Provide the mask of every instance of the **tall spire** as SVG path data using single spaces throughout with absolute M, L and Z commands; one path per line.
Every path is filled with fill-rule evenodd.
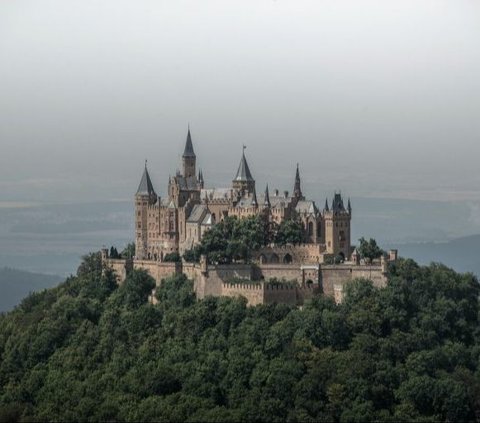
M 325 203 L 324 210 L 328 212 L 329 211 L 328 198 L 326 198 Z
M 188 130 L 185 147 L 183 155 L 184 158 L 189 157 L 196 157 L 194 152 L 193 147 L 190 130 L 190 128 L 188 125 Z
M 270 208 L 271 206 L 269 195 L 269 191 L 268 184 L 266 186 L 264 198 L 264 206 Z
M 185 146 L 184 152 L 182 158 L 183 176 L 186 178 L 191 178 L 196 179 L 196 157 L 194 152 L 193 147 L 190 130 L 190 128 L 188 125 L 188 131 Z
M 348 202 L 347 209 L 350 214 L 351 214 L 352 210 L 350 198 L 348 198 Z
M 297 198 L 302 198 L 301 183 L 301 181 L 299 171 L 299 166 L 297 162 L 294 188 L 293 192 L 293 196 Z

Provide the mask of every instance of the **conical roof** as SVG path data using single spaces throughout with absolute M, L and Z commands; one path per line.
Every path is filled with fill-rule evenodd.
M 154 190 L 153 185 L 150 178 L 147 167 L 146 163 L 145 161 L 145 166 L 143 174 L 139 185 L 137 190 L 136 195 L 147 195 L 151 196 L 156 194 Z
M 241 160 L 238 168 L 237 173 L 234 179 L 236 181 L 254 181 L 247 162 L 246 159 L 244 152 L 243 151 Z
M 183 155 L 184 159 L 186 157 L 196 157 L 194 152 L 193 147 L 190 131 L 190 128 L 188 128 L 187 138 Z
M 257 198 L 256 193 L 255 186 L 253 189 L 252 200 L 251 204 L 254 206 L 258 206 Z

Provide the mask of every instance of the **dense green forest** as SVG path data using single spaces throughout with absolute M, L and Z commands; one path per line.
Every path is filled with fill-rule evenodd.
M 192 289 L 192 283 L 183 277 L 168 278 L 157 292 L 159 303 L 154 306 L 145 301 L 155 283 L 144 271 L 134 271 L 122 286 L 117 287 L 112 274 L 102 275 L 97 256 L 89 256 L 79 269 L 78 276 L 71 277 L 58 287 L 30 295 L 13 311 L 0 317 L 0 420 L 99 421 L 300 421 L 474 421 L 480 417 L 480 376 L 479 285 L 474 276 L 458 274 L 442 265 L 418 266 L 411 260 L 402 260 L 391 267 L 389 285 L 383 289 L 375 289 L 369 281 L 359 280 L 351 284 L 341 306 L 322 295 L 301 309 L 280 305 L 248 307 L 243 299 L 211 298 L 196 302 Z

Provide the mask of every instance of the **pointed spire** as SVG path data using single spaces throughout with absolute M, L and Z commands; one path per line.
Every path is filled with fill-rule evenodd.
M 351 214 L 352 210 L 350 198 L 348 198 L 348 202 L 347 209 L 350 214 Z
M 193 147 L 190 130 L 189 124 L 188 126 L 188 130 L 185 147 L 183 155 L 184 159 L 186 157 L 196 157 L 194 152 Z
M 325 211 L 329 211 L 328 198 L 326 198 L 325 203 L 324 209 Z
M 252 205 L 256 207 L 258 206 L 256 191 L 255 187 L 253 188 L 252 199 Z
M 269 192 L 268 183 L 266 186 L 264 198 L 264 206 L 267 207 L 271 207 L 271 205 L 269 196 Z
M 139 185 L 137 190 L 136 195 L 148 195 L 153 202 L 153 199 L 157 200 L 156 199 L 156 194 L 154 190 L 153 185 L 150 178 L 147 167 L 147 160 L 145 160 L 145 166 L 143 174 Z
M 254 180 L 251 173 L 245 156 L 244 151 L 246 147 L 244 144 L 243 147 L 242 156 L 234 181 L 254 181 Z
M 294 189 L 293 194 L 295 198 L 301 198 L 302 196 L 301 185 L 301 181 L 299 171 L 299 164 L 297 162 Z

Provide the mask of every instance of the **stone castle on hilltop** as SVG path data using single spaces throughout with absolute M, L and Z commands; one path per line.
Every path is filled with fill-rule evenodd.
M 281 195 L 277 189 L 271 195 L 267 184 L 262 195 L 257 193 L 256 185 L 243 150 L 239 165 L 229 188 L 206 188 L 202 170 L 198 170 L 190 129 L 188 131 L 182 161 L 182 170 L 169 178 L 167 196 L 163 198 L 156 194 L 146 164 L 135 197 L 135 257 L 131 259 L 114 259 L 108 256 L 108 250 L 102 250 L 102 257 L 105 263 L 116 271 L 121 282 L 130 268 L 145 268 L 160 284 L 163 277 L 182 272 L 194 280 L 195 290 L 199 298 L 209 295 L 245 296 L 251 304 L 274 302 L 302 304 L 304 300 L 320 292 L 334 296 L 338 302 L 342 297 L 344 284 L 356 277 L 367 277 L 379 286 L 386 283 L 386 261 L 396 259 L 396 251 L 391 252 L 377 263 L 367 265 L 361 261 L 356 249 L 351 245 L 351 226 L 352 208 L 349 198 L 346 206 L 340 193 L 335 193 L 331 204 L 326 200 L 323 210 L 319 210 L 314 201 L 308 199 L 303 195 L 299 168 L 297 163 L 292 194 L 285 190 Z M 247 264 L 211 265 L 204 256 L 200 263 L 170 262 L 163 259 L 169 254 L 175 253 L 182 254 L 201 242 L 203 235 L 214 225 L 228 216 L 243 218 L 260 214 L 270 221 L 278 224 L 287 219 L 298 218 L 303 229 L 303 243 L 299 245 L 276 246 L 272 244 L 255 252 L 255 261 Z M 285 279 L 290 283 L 272 285 L 265 281 L 270 278 Z

